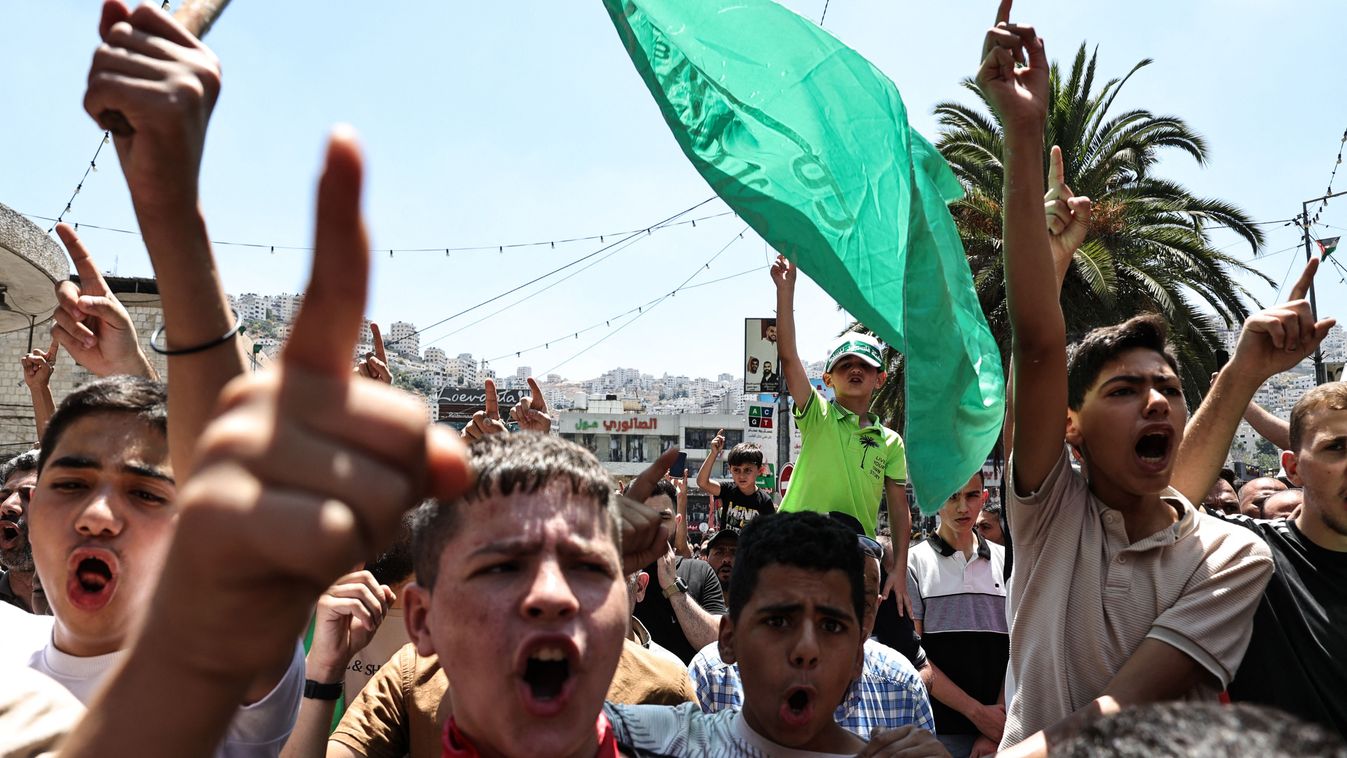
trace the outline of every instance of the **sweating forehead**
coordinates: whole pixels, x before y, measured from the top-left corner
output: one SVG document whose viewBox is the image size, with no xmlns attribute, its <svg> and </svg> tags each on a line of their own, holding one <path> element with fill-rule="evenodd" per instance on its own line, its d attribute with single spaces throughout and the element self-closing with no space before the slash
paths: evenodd
<svg viewBox="0 0 1347 758">
<path fill-rule="evenodd" d="M 75 458 L 95 463 L 100 467 L 124 463 L 135 463 L 156 468 L 171 475 L 167 437 L 158 427 L 133 414 L 124 412 L 97 412 L 79 418 L 72 423 L 58 439 L 54 448 L 48 452 L 47 469 L 64 459 Z"/>
<path fill-rule="evenodd" d="M 820 608 L 826 608 L 848 618 L 855 618 L 851 585 L 846 573 L 839 569 L 820 571 L 777 563 L 762 567 L 758 582 L 744 609 L 745 614 L 764 609 L 813 605 Z"/>
<path fill-rule="evenodd" d="M 1135 347 L 1120 353 L 1104 363 L 1092 387 L 1096 389 L 1112 378 L 1130 375 L 1137 376 L 1147 380 L 1158 379 L 1177 380 L 1177 375 L 1162 354 L 1149 348 Z"/>
<path fill-rule="evenodd" d="M 1315 439 L 1340 437 L 1347 433 L 1347 409 L 1336 409 L 1321 405 L 1309 411 L 1304 417 L 1302 429 L 1302 439 L 1312 444 Z"/>
<path fill-rule="evenodd" d="M 462 505 L 462 528 L 457 530 L 451 542 L 468 549 L 495 542 L 517 540 L 540 544 L 560 542 L 601 544 L 616 552 L 606 503 L 599 503 L 587 495 L 573 493 L 567 482 L 558 481 L 531 493 L 516 492 L 509 495 L 494 494 Z M 460 551 L 447 549 L 445 555 Z"/>
</svg>

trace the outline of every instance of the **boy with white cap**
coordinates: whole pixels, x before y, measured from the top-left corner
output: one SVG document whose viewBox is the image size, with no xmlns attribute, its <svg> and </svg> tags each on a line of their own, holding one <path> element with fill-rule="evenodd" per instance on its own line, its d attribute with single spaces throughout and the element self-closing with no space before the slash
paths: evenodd
<svg viewBox="0 0 1347 758">
<path fill-rule="evenodd" d="M 797 267 L 780 255 L 770 272 L 777 288 L 778 368 L 794 402 L 794 416 L 802 434 L 802 448 L 781 511 L 845 512 L 857 518 L 870 538 L 875 536 L 881 496 L 887 501 L 895 549 L 883 595 L 894 592 L 903 613 L 911 613 L 904 580 L 911 521 L 905 492 L 906 468 L 903 443 L 898 433 L 883 426 L 869 410 L 874 394 L 886 381 L 880 342 L 859 332 L 846 332 L 830 352 L 825 369 L 824 382 L 835 390 L 835 400 L 828 402 L 811 386 L 796 347 L 793 305 Z"/>
</svg>

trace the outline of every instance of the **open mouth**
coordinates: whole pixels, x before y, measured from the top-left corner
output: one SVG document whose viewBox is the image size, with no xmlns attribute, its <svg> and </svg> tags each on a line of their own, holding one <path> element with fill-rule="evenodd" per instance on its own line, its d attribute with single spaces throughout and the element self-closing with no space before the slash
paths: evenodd
<svg viewBox="0 0 1347 758">
<path fill-rule="evenodd" d="M 12 549 L 18 545 L 22 533 L 18 526 L 14 522 L 6 521 L 0 521 L 0 549 Z"/>
<path fill-rule="evenodd" d="M 1164 432 L 1151 432 L 1141 436 L 1135 446 L 1135 452 L 1142 463 L 1151 467 L 1163 467 L 1169 458 L 1171 439 L 1171 435 Z"/>
<path fill-rule="evenodd" d="M 812 720 L 813 712 L 813 695 L 808 689 L 798 687 L 790 689 L 780 708 L 779 716 L 782 722 L 791 726 L 802 726 L 807 724 Z"/>
<path fill-rule="evenodd" d="M 533 648 L 524 661 L 520 672 L 521 688 L 526 708 L 536 716 L 551 716 L 560 712 L 574 689 L 576 677 L 574 661 L 576 656 L 570 646 L 558 643 L 544 643 Z"/>
<path fill-rule="evenodd" d="M 570 676 L 570 665 L 562 651 L 556 648 L 544 648 L 530 656 L 526 665 L 524 676 L 534 698 L 543 701 L 553 700 L 560 696 L 563 687 Z"/>
<path fill-rule="evenodd" d="M 79 551 L 72 559 L 73 565 L 67 581 L 67 594 L 70 600 L 76 607 L 86 610 L 99 610 L 108 604 L 116 589 L 117 579 L 115 559 L 109 560 L 102 554 L 94 554 L 90 551 Z"/>
</svg>

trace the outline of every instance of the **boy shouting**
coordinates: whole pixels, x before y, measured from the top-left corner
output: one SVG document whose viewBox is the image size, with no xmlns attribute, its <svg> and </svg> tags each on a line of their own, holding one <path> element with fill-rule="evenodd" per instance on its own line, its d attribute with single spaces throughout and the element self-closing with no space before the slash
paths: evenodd
<svg viewBox="0 0 1347 758">
<path fill-rule="evenodd" d="M 894 536 L 894 561 L 886 567 L 888 577 L 883 595 L 894 593 L 903 613 L 911 613 L 904 580 L 911 523 L 905 491 L 906 467 L 903 443 L 898 433 L 884 426 L 869 410 L 874 394 L 886 381 L 880 344 L 869 336 L 854 332 L 846 333 L 829 353 L 823 381 L 835 391 L 835 400 L 828 402 L 811 386 L 797 350 L 793 308 L 797 266 L 780 255 L 770 272 L 777 289 L 777 324 L 779 367 L 794 403 L 794 416 L 802 434 L 802 447 L 788 493 L 781 505 L 781 512 L 844 512 L 858 519 L 868 536 L 875 537 L 881 497 L 888 503 L 890 525 Z"/>
</svg>

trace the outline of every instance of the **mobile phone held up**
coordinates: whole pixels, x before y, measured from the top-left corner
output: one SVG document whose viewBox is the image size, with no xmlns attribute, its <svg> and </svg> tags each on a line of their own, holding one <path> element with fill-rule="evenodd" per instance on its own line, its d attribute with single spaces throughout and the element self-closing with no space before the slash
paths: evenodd
<svg viewBox="0 0 1347 758">
<path fill-rule="evenodd" d="M 672 477 L 681 477 L 686 473 L 687 463 L 687 452 L 680 452 L 671 467 L 669 472 Z"/>
</svg>

